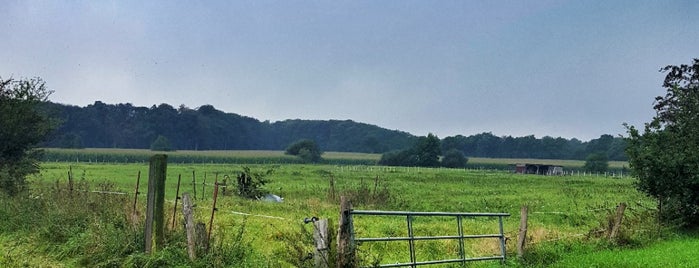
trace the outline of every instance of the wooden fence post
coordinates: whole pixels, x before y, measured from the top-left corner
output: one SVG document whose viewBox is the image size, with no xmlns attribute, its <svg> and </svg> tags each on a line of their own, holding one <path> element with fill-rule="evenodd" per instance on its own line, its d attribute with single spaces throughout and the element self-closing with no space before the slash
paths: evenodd
<svg viewBox="0 0 699 268">
<path fill-rule="evenodd" d="M 196 241 L 195 226 L 193 216 L 193 206 L 188 193 L 183 193 L 183 206 L 182 210 L 184 217 L 185 226 L 187 241 L 187 245 L 188 253 L 189 257 L 192 261 L 196 259 Z"/>
<path fill-rule="evenodd" d="M 147 202 L 146 218 L 145 229 L 145 252 L 150 254 L 152 250 L 153 238 L 153 232 L 155 232 L 155 244 L 157 249 L 163 248 L 164 235 L 163 231 L 165 223 L 164 222 L 164 197 L 165 183 L 167 164 L 167 155 L 161 154 L 151 156 L 150 161 Z M 153 230 L 154 225 L 155 223 L 155 230 Z"/>
<path fill-rule="evenodd" d="M 193 193 L 195 201 L 197 199 L 196 186 L 196 181 L 195 172 L 193 169 L 192 174 L 192 179 Z"/>
<path fill-rule="evenodd" d="M 522 206 L 521 208 L 521 212 L 520 225 L 517 243 L 517 254 L 518 258 L 522 258 L 522 257 L 524 253 L 524 247 L 526 242 L 526 238 L 528 226 L 528 206 Z"/>
<path fill-rule="evenodd" d="M 208 234 L 206 240 L 207 241 L 211 241 L 211 237 L 213 225 L 214 215 L 217 210 L 216 206 L 218 193 L 219 187 L 217 180 L 214 184 L 213 202 L 211 215 L 208 230 Z M 208 249 L 208 244 L 207 246 L 207 251 Z"/>
<path fill-rule="evenodd" d="M 136 186 L 133 205 L 132 212 L 135 217 L 136 213 L 136 209 L 138 197 L 139 193 L 140 194 L 139 190 L 140 178 L 141 173 L 139 170 L 137 176 L 137 181 Z"/>
<path fill-rule="evenodd" d="M 179 199 L 180 199 L 179 193 L 181 178 L 181 174 L 178 175 L 178 180 L 177 184 L 176 193 L 174 204 L 172 221 L 172 225 L 171 229 L 174 230 L 176 221 L 177 204 Z"/>
<path fill-rule="evenodd" d="M 352 208 L 351 202 L 344 196 L 341 196 L 340 213 L 339 220 L 338 241 L 337 252 L 338 250 L 337 263 L 337 267 L 347 268 L 355 266 L 355 255 L 354 234 L 352 218 L 351 214 Z"/>
<path fill-rule="evenodd" d="M 72 191 L 74 190 L 74 184 L 73 177 L 72 166 L 69 166 L 68 178 L 68 182 L 69 190 L 71 193 L 72 195 Z"/>
<path fill-rule="evenodd" d="M 202 189 L 201 200 L 204 200 L 205 198 L 205 194 L 206 178 L 206 173 L 205 171 L 203 180 L 202 185 Z"/>
<path fill-rule="evenodd" d="M 614 239 L 617 237 L 622 221 L 624 212 L 626 207 L 626 203 L 620 203 L 617 207 L 614 223 L 609 237 L 610 239 Z"/>
<path fill-rule="evenodd" d="M 328 219 L 321 219 L 313 222 L 314 228 L 313 236 L 314 238 L 316 250 L 314 255 L 315 265 L 316 268 L 329 268 L 329 255 L 328 253 L 330 249 L 329 245 L 330 245 L 328 229 Z"/>
</svg>

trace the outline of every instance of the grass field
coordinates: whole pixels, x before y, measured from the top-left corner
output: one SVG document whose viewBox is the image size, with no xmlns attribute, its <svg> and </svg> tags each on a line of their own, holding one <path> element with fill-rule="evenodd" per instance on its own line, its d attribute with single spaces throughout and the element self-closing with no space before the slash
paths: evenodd
<svg viewBox="0 0 699 268">
<path fill-rule="evenodd" d="M 355 165 L 247 165 L 256 170 L 275 169 L 266 188 L 273 193 L 284 197 L 284 203 L 274 203 L 246 200 L 233 196 L 222 197 L 218 202 L 213 234 L 229 240 L 232 232 L 244 226 L 245 238 L 256 252 L 267 259 L 267 265 L 274 267 L 298 266 L 299 256 L 312 251 L 311 226 L 302 224 L 304 218 L 312 216 L 329 219 L 334 223 L 338 220 L 340 195 L 350 196 L 356 209 L 462 212 L 505 212 L 513 215 L 505 220 L 505 233 L 511 239 L 507 245 L 508 254 L 512 257 L 519 223 L 519 210 L 522 205 L 529 205 L 529 244 L 532 248 L 565 247 L 569 241 L 598 240 L 605 231 L 608 218 L 620 201 L 629 204 L 628 222 L 648 227 L 641 219 L 653 210 L 654 203 L 634 189 L 632 179 L 568 176 L 541 176 L 516 174 L 500 171 L 390 167 Z M 148 165 L 144 163 L 116 164 L 92 163 L 59 163 L 43 163 L 41 174 L 31 179 L 39 185 L 66 184 L 68 171 L 72 170 L 74 178 L 96 185 L 109 185 L 109 190 L 122 191 L 133 197 L 137 173 L 141 172 L 140 192 L 145 194 Z M 170 207 L 174 202 L 178 175 L 182 175 L 181 192 L 193 193 L 192 174 L 196 177 L 198 219 L 207 223 L 211 213 L 211 184 L 216 177 L 221 181 L 226 174 L 233 179 L 242 169 L 241 164 L 187 164 L 169 163 L 166 198 Z M 359 237 L 401 236 L 405 234 L 405 219 L 356 217 L 355 229 Z M 359 245 L 359 254 L 368 264 L 378 259 L 383 263 L 407 262 L 407 242 L 385 242 Z M 453 241 L 416 243 L 418 260 L 431 258 L 442 259 L 456 257 L 457 244 Z M 417 235 L 455 235 L 456 225 L 453 220 L 421 218 L 415 224 Z M 467 243 L 468 256 L 489 256 L 497 253 L 497 239 L 478 239 Z M 494 220 L 472 220 L 465 223 L 467 234 L 496 233 L 497 225 Z M 544 262 L 536 261 L 529 264 L 511 261 L 509 265 L 550 265 L 567 260 L 560 254 L 543 257 L 533 254 L 537 259 L 553 258 Z M 629 244 L 640 243 L 645 234 L 629 228 L 622 231 Z M 330 178 L 335 184 L 335 198 L 330 195 Z M 265 153 L 272 156 L 280 152 L 254 152 L 255 157 Z M 508 162 L 512 160 L 473 159 L 473 161 L 493 161 Z M 205 176 L 208 186 L 201 186 Z M 144 204 L 140 201 L 139 209 L 144 211 Z M 494 262 L 478 264 L 488 266 Z M 240 156 L 250 152 L 238 152 Z M 346 153 L 337 157 L 349 157 Z M 368 156 L 349 155 L 360 158 Z"/>
<path fill-rule="evenodd" d="M 245 150 L 205 151 L 184 151 L 167 152 L 172 163 L 209 163 L 246 164 L 298 164 L 302 163 L 299 158 L 289 155 L 285 155 L 283 151 Z M 79 162 L 102 163 L 145 163 L 154 152 L 149 150 L 139 149 L 120 149 L 102 148 L 68 149 L 45 148 L 45 161 L 50 162 Z M 579 160 L 530 159 L 488 158 L 470 157 L 467 165 L 467 169 L 481 169 L 514 170 L 514 164 L 521 163 L 530 163 L 556 165 L 563 166 L 566 171 L 582 172 L 585 161 Z M 347 165 L 376 165 L 382 154 L 331 152 L 325 152 L 322 156 L 326 164 Z M 628 173 L 628 163 L 624 161 L 609 161 L 609 171 L 618 174 Z"/>
</svg>

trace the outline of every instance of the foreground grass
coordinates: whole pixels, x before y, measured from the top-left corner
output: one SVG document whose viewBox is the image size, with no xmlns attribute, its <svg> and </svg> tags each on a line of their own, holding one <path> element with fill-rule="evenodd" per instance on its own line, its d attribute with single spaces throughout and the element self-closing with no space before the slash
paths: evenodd
<svg viewBox="0 0 699 268">
<path fill-rule="evenodd" d="M 699 246 L 699 236 L 695 235 L 684 235 L 668 240 L 658 242 L 642 248 L 633 248 L 609 249 L 600 251 L 596 250 L 592 250 L 583 252 L 571 252 L 565 255 L 558 261 L 550 265 L 550 267 L 699 267 L 699 258 L 695 257 Z"/>
</svg>

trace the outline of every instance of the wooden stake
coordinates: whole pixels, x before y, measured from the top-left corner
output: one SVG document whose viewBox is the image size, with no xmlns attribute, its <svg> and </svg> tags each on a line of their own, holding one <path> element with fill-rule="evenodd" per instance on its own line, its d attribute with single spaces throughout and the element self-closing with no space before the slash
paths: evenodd
<svg viewBox="0 0 699 268">
<path fill-rule="evenodd" d="M 193 193 L 195 201 L 197 199 L 196 188 L 196 181 L 195 172 L 193 169 L 192 174 L 192 179 Z"/>
<path fill-rule="evenodd" d="M 217 197 L 218 193 L 218 182 L 215 182 L 214 187 L 213 199 L 213 203 L 211 215 L 209 224 L 209 228 L 207 237 L 206 241 L 211 241 L 211 236 L 213 224 L 214 216 L 217 209 L 216 206 Z"/>
<path fill-rule="evenodd" d="M 176 221 L 177 204 L 179 199 L 180 199 L 179 194 L 180 185 L 181 179 L 181 174 L 179 174 L 178 177 L 178 181 L 176 191 L 175 203 L 174 205 L 172 221 L 172 225 L 171 229 L 174 230 Z"/>
<path fill-rule="evenodd" d="M 526 238 L 528 226 L 528 206 L 522 206 L 521 208 L 521 212 L 520 225 L 517 243 L 517 254 L 518 258 L 522 258 L 522 257 L 524 253 L 524 247 L 526 243 Z"/>
<path fill-rule="evenodd" d="M 329 246 L 330 245 L 328 229 L 328 219 L 322 219 L 317 221 L 313 222 L 314 228 L 313 236 L 314 238 L 316 249 L 314 256 L 315 266 L 317 268 L 329 268 L 329 255 L 328 253 L 330 249 Z"/>
<path fill-rule="evenodd" d="M 617 236 L 622 222 L 624 212 L 626 207 L 626 203 L 620 203 L 617 207 L 616 214 L 613 227 L 612 228 L 609 238 L 612 239 L 616 239 Z"/>
<path fill-rule="evenodd" d="M 146 218 L 145 233 L 145 253 L 150 254 L 152 250 L 153 239 L 153 232 L 155 232 L 155 244 L 157 249 L 161 249 L 163 247 L 164 237 L 164 198 L 165 182 L 167 166 L 167 155 L 161 154 L 150 157 L 150 165 L 148 185 Z"/>
<path fill-rule="evenodd" d="M 136 215 L 136 208 L 137 204 L 138 196 L 140 193 L 139 191 L 140 179 L 141 172 L 139 171 L 138 170 L 137 179 L 137 183 L 136 183 L 134 199 L 132 210 L 132 214 L 135 215 Z"/>
<path fill-rule="evenodd" d="M 339 225 L 338 236 L 338 244 L 337 249 L 338 253 L 337 260 L 337 267 L 347 268 L 355 266 L 355 256 L 354 233 L 351 213 L 352 209 L 351 202 L 346 197 L 342 196 L 340 198 L 341 202 L 340 207 Z"/>
<path fill-rule="evenodd" d="M 183 196 L 183 209 L 182 207 L 184 218 L 185 226 L 187 241 L 187 245 L 188 253 L 190 260 L 194 261 L 196 258 L 196 240 L 195 225 L 193 217 L 193 206 L 188 193 L 184 193 Z"/>
</svg>

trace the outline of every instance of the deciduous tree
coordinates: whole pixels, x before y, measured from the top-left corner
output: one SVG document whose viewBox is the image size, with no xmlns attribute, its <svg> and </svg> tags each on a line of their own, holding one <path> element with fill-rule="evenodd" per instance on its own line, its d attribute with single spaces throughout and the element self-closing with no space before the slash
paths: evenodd
<svg viewBox="0 0 699 268">
<path fill-rule="evenodd" d="M 608 158 L 605 152 L 597 152 L 597 153 L 593 153 L 589 155 L 588 156 L 583 167 L 586 171 L 590 172 L 594 172 L 601 173 L 606 172 L 608 168 Z"/>
<path fill-rule="evenodd" d="M 466 158 L 462 152 L 456 149 L 450 149 L 444 153 L 444 155 L 441 161 L 442 165 L 442 166 L 450 168 L 462 168 L 466 166 L 468 159 L 469 158 Z"/>
<path fill-rule="evenodd" d="M 39 104 L 47 100 L 52 91 L 47 89 L 44 81 L 39 78 L 15 80 L 11 78 L 6 80 L 0 78 L 0 189 L 6 193 L 14 195 L 21 191 L 25 185 L 25 179 L 27 175 L 38 171 L 38 160 L 41 152 L 33 148 L 42 141 L 52 128 L 51 120 L 38 109 Z"/>
<path fill-rule="evenodd" d="M 307 162 L 316 163 L 322 160 L 321 156 L 322 152 L 315 142 L 309 139 L 303 139 L 293 143 L 287 147 L 285 153 L 289 155 L 294 155 L 299 157 Z"/>
<path fill-rule="evenodd" d="M 642 132 L 633 126 L 627 126 L 629 136 L 626 152 L 629 158 L 629 164 L 638 180 L 637 185 L 638 189 L 659 200 L 661 215 L 664 220 L 687 226 L 692 225 L 699 225 L 699 59 L 694 59 L 691 64 L 676 66 L 666 66 L 660 70 L 666 74 L 663 86 L 667 91 L 665 95 L 656 97 L 654 108 L 657 114 L 650 122 L 646 124 Z"/>
</svg>

